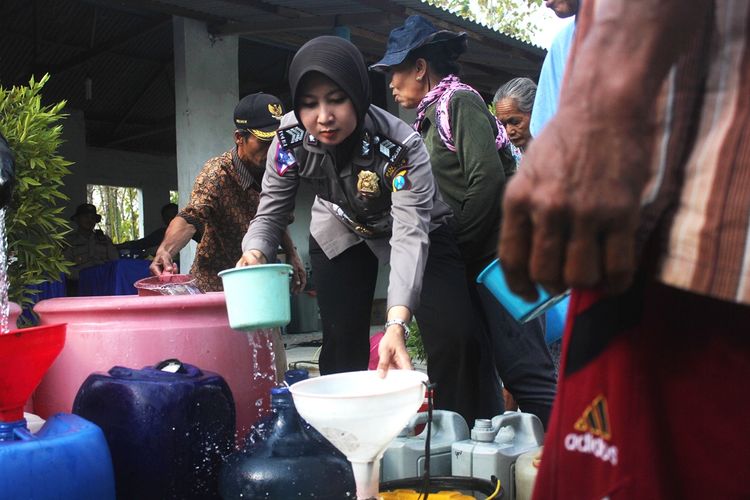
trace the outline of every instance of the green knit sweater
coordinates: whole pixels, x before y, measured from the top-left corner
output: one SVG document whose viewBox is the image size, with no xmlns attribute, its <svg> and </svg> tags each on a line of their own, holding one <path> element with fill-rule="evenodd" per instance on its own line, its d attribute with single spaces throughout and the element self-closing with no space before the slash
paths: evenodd
<svg viewBox="0 0 750 500">
<path fill-rule="evenodd" d="M 441 140 L 435 123 L 435 104 L 427 109 L 422 131 L 422 136 L 430 156 L 433 172 L 443 197 L 453 210 L 454 216 L 450 223 L 468 270 L 474 275 L 493 259 L 496 253 L 497 240 L 501 217 L 501 201 L 506 179 L 503 162 L 495 146 L 496 127 L 494 118 L 483 101 L 475 94 L 465 91 L 458 91 L 452 97 L 449 105 L 451 129 L 456 147 L 456 152 L 450 151 Z"/>
</svg>

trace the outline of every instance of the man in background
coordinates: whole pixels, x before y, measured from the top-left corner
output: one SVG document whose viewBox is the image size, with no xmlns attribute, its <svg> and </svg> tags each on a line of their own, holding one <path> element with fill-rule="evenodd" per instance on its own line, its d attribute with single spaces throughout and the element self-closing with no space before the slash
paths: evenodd
<svg viewBox="0 0 750 500">
<path fill-rule="evenodd" d="M 102 230 L 95 228 L 102 218 L 93 204 L 85 203 L 78 205 L 71 219 L 78 227 L 66 235 L 66 241 L 68 245 L 63 252 L 66 260 L 73 262 L 67 281 L 68 296 L 77 296 L 79 274 L 81 270 L 119 258 L 119 254 L 112 241 Z"/>
<path fill-rule="evenodd" d="M 163 226 L 151 232 L 143 238 L 136 240 L 124 242 L 116 245 L 117 250 L 128 250 L 131 258 L 140 257 L 144 257 L 155 251 L 164 238 L 167 227 L 172 220 L 178 214 L 178 205 L 174 203 L 165 204 L 161 209 L 161 217 L 163 222 Z"/>
<path fill-rule="evenodd" d="M 530 129 L 532 137 L 538 136 L 546 124 L 557 111 L 560 91 L 571 46 L 572 46 L 576 23 L 571 21 L 555 36 L 543 63 L 531 116 Z M 580 4 L 579 0 L 547 0 L 546 4 L 559 18 L 564 19 L 572 17 L 578 13 Z"/>
<path fill-rule="evenodd" d="M 218 273 L 223 270 L 233 268 L 242 255 L 241 243 L 250 222 L 255 216 L 259 201 L 267 153 L 283 114 L 282 104 L 277 97 L 262 93 L 247 95 L 236 106 L 234 112 L 234 147 L 220 156 L 208 160 L 196 178 L 188 205 L 173 218 L 166 230 L 164 238 L 157 250 L 149 270 L 155 275 L 178 272 L 173 260 L 196 233 L 203 233 L 190 273 L 194 276 L 198 287 L 205 292 L 224 290 Z M 292 288 L 295 292 L 303 289 L 306 281 L 306 271 L 286 230 L 282 242 L 282 248 L 294 270 Z"/>
</svg>

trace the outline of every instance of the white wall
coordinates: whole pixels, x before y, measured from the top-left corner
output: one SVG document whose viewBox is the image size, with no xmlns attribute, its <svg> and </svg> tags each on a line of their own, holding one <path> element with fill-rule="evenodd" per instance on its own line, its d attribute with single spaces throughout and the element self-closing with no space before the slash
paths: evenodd
<svg viewBox="0 0 750 500">
<path fill-rule="evenodd" d="M 71 198 L 63 216 L 68 217 L 74 212 L 76 205 L 86 202 L 86 185 L 91 184 L 136 187 L 143 191 L 144 229 L 145 235 L 162 225 L 160 211 L 162 206 L 169 203 L 169 190 L 177 190 L 176 162 L 174 157 L 160 156 L 110 149 L 87 147 L 85 143 L 85 126 L 83 112 L 76 110 L 68 110 L 69 116 L 63 123 L 63 144 L 60 151 L 64 158 L 75 163 L 70 168 L 72 173 L 64 178 L 63 192 Z"/>
</svg>

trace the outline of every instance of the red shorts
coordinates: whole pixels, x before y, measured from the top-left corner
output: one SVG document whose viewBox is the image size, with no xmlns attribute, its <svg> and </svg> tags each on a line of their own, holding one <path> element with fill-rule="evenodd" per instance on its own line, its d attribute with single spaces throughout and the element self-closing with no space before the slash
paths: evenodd
<svg viewBox="0 0 750 500">
<path fill-rule="evenodd" d="M 560 380 L 534 496 L 535 500 L 558 499 L 750 499 L 750 307 L 714 300 L 656 284 L 616 297 L 605 297 L 593 291 L 573 293 L 565 332 Z"/>
</svg>

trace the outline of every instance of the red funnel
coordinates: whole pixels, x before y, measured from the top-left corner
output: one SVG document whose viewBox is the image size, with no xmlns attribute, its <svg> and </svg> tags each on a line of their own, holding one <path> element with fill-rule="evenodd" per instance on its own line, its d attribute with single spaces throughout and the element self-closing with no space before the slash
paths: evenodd
<svg viewBox="0 0 750 500">
<path fill-rule="evenodd" d="M 11 422 L 23 419 L 23 407 L 45 373 L 61 351 L 64 345 L 66 332 L 66 324 L 56 324 L 11 331 L 9 334 L 0 335 L 0 421 Z"/>
</svg>

